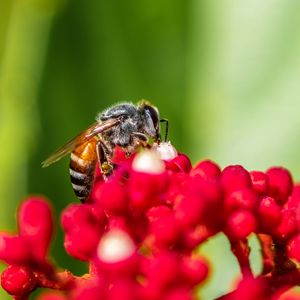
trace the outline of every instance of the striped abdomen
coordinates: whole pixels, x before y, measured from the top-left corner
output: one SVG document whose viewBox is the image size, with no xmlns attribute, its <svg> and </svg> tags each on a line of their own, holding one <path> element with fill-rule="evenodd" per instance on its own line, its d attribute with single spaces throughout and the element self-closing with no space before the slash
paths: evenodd
<svg viewBox="0 0 300 300">
<path fill-rule="evenodd" d="M 96 148 L 97 140 L 94 138 L 74 149 L 71 154 L 70 165 L 70 175 L 73 189 L 76 195 L 80 199 L 83 203 L 88 196 L 90 192 L 93 181 L 95 168 L 97 161 L 97 155 Z"/>
</svg>

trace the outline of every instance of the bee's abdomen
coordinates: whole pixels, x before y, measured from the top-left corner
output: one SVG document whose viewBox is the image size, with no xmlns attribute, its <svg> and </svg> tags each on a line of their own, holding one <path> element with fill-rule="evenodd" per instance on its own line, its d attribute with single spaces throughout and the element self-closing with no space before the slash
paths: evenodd
<svg viewBox="0 0 300 300">
<path fill-rule="evenodd" d="M 95 167 L 97 162 L 96 145 L 97 142 L 95 138 L 74 149 L 71 154 L 70 165 L 70 175 L 73 189 L 76 195 L 80 199 L 83 203 L 89 195 L 92 186 L 94 175 Z"/>
</svg>

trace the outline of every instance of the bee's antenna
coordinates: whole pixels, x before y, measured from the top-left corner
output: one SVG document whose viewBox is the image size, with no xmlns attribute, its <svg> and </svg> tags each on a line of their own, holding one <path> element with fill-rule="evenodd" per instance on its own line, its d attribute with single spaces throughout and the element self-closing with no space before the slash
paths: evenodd
<svg viewBox="0 0 300 300">
<path fill-rule="evenodd" d="M 168 119 L 163 118 L 165 119 L 160 119 L 160 122 L 165 122 L 166 124 L 165 129 L 165 133 L 164 142 L 167 142 L 168 136 L 169 123 Z"/>
</svg>

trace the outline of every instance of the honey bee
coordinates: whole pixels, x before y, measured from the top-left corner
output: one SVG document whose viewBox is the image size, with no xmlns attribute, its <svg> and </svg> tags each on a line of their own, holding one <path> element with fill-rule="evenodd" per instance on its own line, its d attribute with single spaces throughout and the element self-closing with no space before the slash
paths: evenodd
<svg viewBox="0 0 300 300">
<path fill-rule="evenodd" d="M 96 118 L 96 122 L 61 147 L 42 163 L 42 167 L 47 167 L 56 162 L 66 155 L 71 153 L 70 164 L 69 170 L 73 189 L 77 197 L 83 202 L 88 198 L 93 182 L 96 164 L 98 162 L 105 180 L 109 176 L 113 169 L 112 157 L 115 147 L 119 145 L 127 155 L 131 154 L 140 146 L 147 147 L 151 139 L 154 143 L 159 143 L 161 139 L 160 130 L 160 122 L 168 120 L 164 119 L 160 120 L 158 108 L 145 101 L 141 101 L 137 106 L 130 103 L 122 103 L 111 107 L 98 114 Z M 167 135 L 168 126 L 166 126 L 166 137 Z"/>
</svg>

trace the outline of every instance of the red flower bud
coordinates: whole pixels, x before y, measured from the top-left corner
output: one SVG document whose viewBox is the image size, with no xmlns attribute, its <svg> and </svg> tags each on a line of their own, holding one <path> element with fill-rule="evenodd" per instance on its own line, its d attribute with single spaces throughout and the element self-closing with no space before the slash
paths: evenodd
<svg viewBox="0 0 300 300">
<path fill-rule="evenodd" d="M 3 271 L 1 278 L 1 284 L 4 290 L 6 290 L 9 294 L 14 295 L 25 295 L 32 291 L 36 287 L 37 283 L 35 277 L 33 273 L 29 268 L 22 266 L 16 266 L 12 265 L 7 268 L 7 269 Z"/>
<path fill-rule="evenodd" d="M 89 260 L 95 255 L 96 249 L 101 233 L 93 225 L 86 223 L 76 227 L 71 231 L 66 234 L 64 244 L 66 251 L 72 256 L 80 260 L 85 261 Z"/>
<path fill-rule="evenodd" d="M 218 179 L 221 173 L 220 167 L 215 163 L 210 160 L 204 160 L 195 165 L 190 172 L 190 174 L 192 177 L 196 176 L 200 176 L 207 179 L 209 178 L 212 179 Z"/>
<path fill-rule="evenodd" d="M 181 226 L 185 229 L 189 228 L 198 224 L 203 217 L 205 212 L 205 199 L 197 196 L 191 196 L 189 197 L 183 197 L 175 204 L 174 209 L 175 213 L 175 217 L 178 223 Z"/>
<path fill-rule="evenodd" d="M 251 171 L 250 174 L 253 188 L 257 194 L 262 195 L 268 194 L 269 182 L 267 175 L 263 172 L 259 171 Z"/>
<path fill-rule="evenodd" d="M 9 235 L 5 233 L 4 235 L 3 232 L 0 236 L 0 259 L 4 261 L 9 264 L 17 264 L 15 265 L 22 264 L 28 264 L 32 259 L 32 253 L 30 244 L 27 238 L 23 237 L 13 236 L 9 236 Z"/>
<path fill-rule="evenodd" d="M 94 194 L 95 199 L 95 203 L 99 204 L 108 214 L 123 214 L 127 211 L 129 201 L 127 193 L 127 189 L 124 184 L 123 184 L 113 178 L 105 184 L 100 185 L 100 186 L 95 188 Z"/>
<path fill-rule="evenodd" d="M 181 268 L 182 274 L 185 280 L 189 285 L 193 286 L 198 284 L 204 280 L 207 277 L 208 273 L 208 264 L 203 259 L 190 257 L 184 257 L 182 261 Z"/>
<path fill-rule="evenodd" d="M 178 156 L 171 160 L 165 162 L 166 166 L 166 169 L 171 171 L 175 173 L 180 172 L 187 173 L 191 170 L 192 166 L 190 161 L 188 157 L 187 156 L 183 154 L 179 154 Z"/>
<path fill-rule="evenodd" d="M 252 210 L 256 207 L 258 202 L 258 198 L 256 194 L 250 189 L 246 188 L 244 189 L 235 191 L 230 194 L 226 197 L 225 198 L 224 206 L 226 211 L 230 212 L 237 209 L 245 209 Z"/>
<path fill-rule="evenodd" d="M 278 226 L 273 229 L 272 232 L 273 237 L 284 241 L 290 238 L 296 232 L 297 228 L 294 211 L 290 210 L 283 209 L 281 212 L 281 220 Z"/>
<path fill-rule="evenodd" d="M 242 166 L 238 165 L 227 166 L 222 172 L 221 175 L 221 183 L 225 192 L 230 193 L 236 190 L 238 190 L 246 188 L 250 188 L 252 184 L 250 176 L 248 172 Z"/>
<path fill-rule="evenodd" d="M 260 202 L 258 208 L 258 214 L 260 222 L 262 228 L 268 230 L 273 228 L 279 224 L 281 220 L 281 209 L 280 207 L 273 198 L 266 196 L 260 200 Z"/>
<path fill-rule="evenodd" d="M 228 235 L 229 239 L 234 240 L 243 239 L 247 237 L 250 233 L 255 231 L 257 225 L 256 220 L 254 216 L 250 211 L 246 210 L 239 210 L 232 212 L 229 216 L 224 230 L 227 235 Z"/>
<path fill-rule="evenodd" d="M 154 237 L 154 242 L 161 247 L 170 247 L 174 245 L 180 235 L 180 230 L 174 216 L 174 211 L 169 208 L 165 206 L 157 206 L 159 207 L 154 207 L 149 210 L 147 214 L 149 220 L 150 226 L 150 235 Z"/>
<path fill-rule="evenodd" d="M 149 285 L 156 289 L 157 289 L 161 292 L 168 286 L 173 283 L 177 281 L 180 268 L 180 259 L 177 255 L 169 251 L 165 251 L 167 252 L 162 252 L 150 259 L 146 259 L 142 261 L 142 271 Z"/>
<path fill-rule="evenodd" d="M 76 227 L 80 227 L 83 225 L 89 225 L 93 226 L 101 232 L 102 232 L 107 222 L 107 219 L 103 211 L 103 209 L 96 205 L 86 204 L 71 204 L 64 210 L 61 216 L 61 222 L 64 229 L 67 233 L 72 232 Z"/>
<path fill-rule="evenodd" d="M 292 192 L 293 184 L 292 178 L 288 170 L 284 168 L 280 167 L 274 167 L 269 169 L 266 173 L 268 177 L 269 181 L 269 192 L 270 196 L 274 198 L 281 205 L 285 203 Z"/>
<path fill-rule="evenodd" d="M 211 236 L 215 234 L 219 231 L 217 228 L 213 228 L 209 227 L 206 225 L 201 224 L 199 225 L 198 225 L 194 228 L 186 230 L 183 234 L 184 244 L 187 250 L 192 250 L 197 246 L 206 240 Z"/>
<path fill-rule="evenodd" d="M 48 203 L 44 198 L 38 197 L 32 197 L 22 203 L 18 213 L 19 229 L 20 235 L 26 237 L 30 239 L 32 244 L 33 245 L 31 249 L 36 258 L 43 259 L 47 253 L 53 231 L 53 223 L 52 212 L 50 207 Z"/>
</svg>

